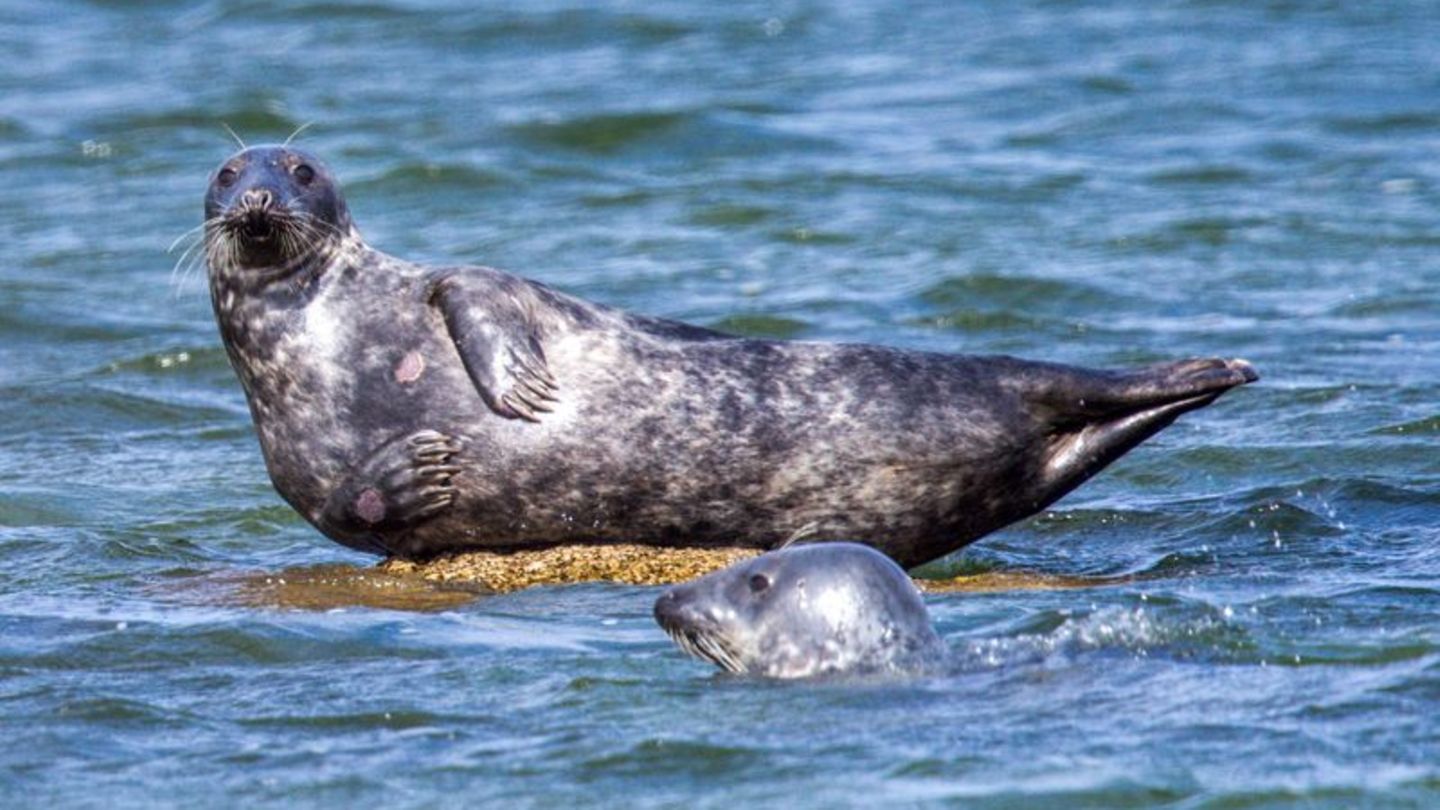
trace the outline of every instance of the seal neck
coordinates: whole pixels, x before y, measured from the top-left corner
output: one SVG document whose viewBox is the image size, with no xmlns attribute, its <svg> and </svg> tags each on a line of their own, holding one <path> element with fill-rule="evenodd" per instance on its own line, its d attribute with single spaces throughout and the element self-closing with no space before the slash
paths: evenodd
<svg viewBox="0 0 1440 810">
<path fill-rule="evenodd" d="M 303 260 L 285 268 L 260 269 L 236 267 L 212 268 L 209 275 L 212 306 L 223 341 L 231 362 L 248 394 L 267 377 L 263 371 L 276 361 L 276 348 L 287 336 L 303 329 L 305 308 L 318 296 L 345 277 L 353 275 L 372 251 L 353 228 L 349 234 L 323 249 L 317 249 Z"/>
</svg>

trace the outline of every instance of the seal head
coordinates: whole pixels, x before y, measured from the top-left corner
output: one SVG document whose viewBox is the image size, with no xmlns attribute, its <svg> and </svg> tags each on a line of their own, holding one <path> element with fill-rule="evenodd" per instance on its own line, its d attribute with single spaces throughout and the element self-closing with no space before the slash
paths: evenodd
<svg viewBox="0 0 1440 810">
<path fill-rule="evenodd" d="M 243 150 L 222 163 L 212 175 L 205 199 L 208 256 L 212 268 L 250 274 L 266 281 L 291 274 L 310 265 L 331 248 L 353 234 L 353 223 L 336 179 L 322 161 L 303 150 L 286 146 L 257 146 Z"/>
<path fill-rule="evenodd" d="M 655 603 L 654 614 L 658 623 L 683 650 L 733 673 L 779 678 L 798 678 L 836 674 L 868 674 L 919 670 L 943 657 L 943 644 L 932 626 L 921 595 L 904 571 L 886 556 L 868 546 L 852 543 L 828 543 L 791 547 L 762 555 L 666 590 Z"/>
</svg>

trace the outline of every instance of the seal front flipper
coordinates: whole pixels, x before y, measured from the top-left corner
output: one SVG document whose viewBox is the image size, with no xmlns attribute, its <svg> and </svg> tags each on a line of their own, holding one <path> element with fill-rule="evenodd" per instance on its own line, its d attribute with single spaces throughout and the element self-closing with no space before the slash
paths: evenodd
<svg viewBox="0 0 1440 810">
<path fill-rule="evenodd" d="M 447 508 L 453 503 L 456 492 L 450 478 L 462 468 L 449 462 L 461 446 L 458 440 L 432 430 L 424 430 L 397 437 L 385 443 L 361 463 L 356 471 L 331 492 L 317 520 L 318 527 L 329 536 L 363 550 L 388 550 L 379 535 L 412 528 Z"/>
<path fill-rule="evenodd" d="M 428 302 L 439 310 L 469 376 L 486 405 L 500 416 L 538 422 L 541 413 L 553 411 L 558 386 L 547 365 L 539 334 L 524 304 L 503 288 L 485 287 L 482 282 L 468 281 L 462 273 L 439 273 L 431 282 Z"/>
</svg>

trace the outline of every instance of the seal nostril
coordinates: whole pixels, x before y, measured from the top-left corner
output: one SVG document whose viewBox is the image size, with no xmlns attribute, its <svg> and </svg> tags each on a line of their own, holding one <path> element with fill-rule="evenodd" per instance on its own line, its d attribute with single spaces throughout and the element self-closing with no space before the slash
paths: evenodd
<svg viewBox="0 0 1440 810">
<path fill-rule="evenodd" d="M 672 588 L 667 590 L 658 597 L 653 607 L 653 614 L 658 623 L 663 627 L 668 629 L 685 625 L 684 610 L 685 603 L 677 589 Z"/>
</svg>

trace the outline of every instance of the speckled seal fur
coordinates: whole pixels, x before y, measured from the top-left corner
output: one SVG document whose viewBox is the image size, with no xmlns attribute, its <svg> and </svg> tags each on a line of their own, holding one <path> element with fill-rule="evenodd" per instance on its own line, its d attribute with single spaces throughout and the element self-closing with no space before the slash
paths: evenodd
<svg viewBox="0 0 1440 810">
<path fill-rule="evenodd" d="M 675 546 L 775 548 L 793 536 L 861 538 L 907 567 L 937 558 L 1053 502 L 1171 421 L 1257 376 L 1245 362 L 1203 358 L 1129 371 L 1097 371 L 1015 359 L 923 353 L 879 346 L 751 340 L 593 304 L 492 268 L 418 266 L 370 248 L 355 229 L 335 178 L 317 158 L 297 148 L 253 147 L 231 157 L 212 176 L 205 203 L 205 243 L 213 303 L 224 344 L 247 395 L 269 473 L 280 494 L 328 537 L 355 548 L 410 557 L 461 549 L 622 542 Z"/>
<path fill-rule="evenodd" d="M 869 547 L 843 541 L 775 550 L 668 589 L 655 602 L 654 618 L 682 650 L 733 673 L 776 678 L 800 678 L 833 675 L 916 673 L 942 664 L 947 650 L 935 631 L 922 598 L 914 583 L 893 561 Z"/>
</svg>

